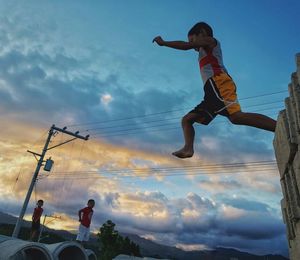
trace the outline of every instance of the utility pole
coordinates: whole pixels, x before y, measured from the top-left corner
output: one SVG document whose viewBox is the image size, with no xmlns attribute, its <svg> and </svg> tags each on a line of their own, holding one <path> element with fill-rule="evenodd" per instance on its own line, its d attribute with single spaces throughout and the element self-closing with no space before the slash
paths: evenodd
<svg viewBox="0 0 300 260">
<path fill-rule="evenodd" d="M 17 221 L 13 232 L 12 237 L 17 238 L 19 234 L 20 230 L 27 207 L 36 181 L 41 167 L 43 166 L 45 156 L 47 151 L 72 141 L 76 139 L 79 139 L 88 140 L 89 136 L 90 135 L 84 136 L 86 137 L 79 135 L 79 131 L 78 131 L 74 133 L 66 130 L 68 128 L 66 127 L 62 128 L 62 129 L 57 127 L 54 125 L 52 125 L 49 131 L 42 153 L 40 154 L 30 151 L 26 151 L 33 154 L 36 159 L 37 159 L 36 155 L 40 157 L 37 164 L 36 169 L 33 175 L 32 180 L 30 185 L 21 210 L 19 217 Z M 56 132 L 60 132 L 73 136 L 73 138 L 52 147 L 48 148 L 51 138 Z"/>
</svg>

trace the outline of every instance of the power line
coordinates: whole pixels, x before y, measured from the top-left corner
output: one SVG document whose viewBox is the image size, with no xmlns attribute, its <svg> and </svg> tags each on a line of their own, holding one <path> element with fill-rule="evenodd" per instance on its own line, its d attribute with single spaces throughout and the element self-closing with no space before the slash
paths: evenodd
<svg viewBox="0 0 300 260">
<path fill-rule="evenodd" d="M 216 172 L 221 173 L 230 173 L 238 171 L 248 172 L 248 171 L 252 172 L 256 171 L 257 172 L 273 170 L 277 169 L 277 165 L 275 160 L 270 160 L 266 161 L 245 162 L 225 164 L 216 164 L 190 165 L 180 166 L 158 167 L 137 168 L 117 169 L 103 169 L 95 171 L 88 170 L 84 171 L 58 171 L 46 176 L 48 178 L 53 178 L 57 179 L 64 178 L 73 178 L 82 177 L 87 178 L 87 176 L 92 177 L 104 177 L 103 175 L 107 174 L 112 175 L 115 177 L 144 177 L 173 176 L 180 176 L 181 174 L 174 172 L 180 172 L 184 171 L 183 175 L 189 173 L 196 174 L 216 174 Z M 195 173 L 195 171 L 202 171 L 199 173 Z M 133 174 L 140 174 L 138 175 L 131 175 Z"/>
<path fill-rule="evenodd" d="M 157 167 L 135 168 L 129 168 L 120 170 L 114 169 L 116 170 L 110 169 L 102 169 L 102 171 L 105 171 L 111 173 L 117 173 L 121 172 L 122 173 L 126 171 L 143 172 L 146 170 L 149 171 L 163 171 L 167 170 L 168 171 L 173 170 L 171 171 L 178 170 L 188 170 L 186 169 L 195 170 L 193 169 L 204 170 L 221 169 L 230 168 L 230 169 L 235 168 L 258 167 L 267 166 L 272 166 L 276 165 L 276 161 L 274 160 L 271 160 L 267 161 L 260 161 L 241 163 L 222 164 L 218 164 L 196 165 L 191 165 L 177 166 L 161 167 Z M 84 171 L 57 171 L 52 173 L 60 173 L 58 174 L 67 173 L 99 173 L 99 170 L 90 171 L 86 171 L 82 170 Z"/>
<path fill-rule="evenodd" d="M 92 128 L 85 130 L 90 132 L 96 130 L 104 130 L 114 128 L 124 127 L 128 126 L 128 123 L 125 124 L 117 125 L 104 126 L 93 128 Z M 176 117 L 168 118 L 156 119 L 154 120 L 141 122 L 141 124 L 145 124 L 154 123 L 158 122 L 165 121 L 177 120 L 181 118 L 183 116 L 178 116 Z M 258 104 L 247 106 L 244 108 L 248 108 L 262 106 L 279 103 L 280 103 L 284 102 L 281 100 L 277 100 L 279 101 L 276 101 Z M 264 110 L 259 110 L 262 111 Z"/>
<path fill-rule="evenodd" d="M 119 178 L 136 178 L 157 177 L 167 177 L 188 176 L 193 176 L 210 175 L 233 174 L 244 173 L 265 172 L 271 173 L 273 174 L 278 173 L 278 172 L 277 168 L 259 168 L 261 169 L 252 170 L 254 169 L 244 170 L 239 172 L 237 171 L 230 171 L 208 172 L 191 172 L 191 171 L 183 173 L 159 173 L 151 174 L 129 175 L 130 174 L 118 175 L 112 177 Z M 81 180 L 88 179 L 107 179 L 107 177 L 103 175 L 90 174 L 88 175 L 82 176 L 72 175 L 61 177 L 63 176 L 49 176 L 48 179 L 55 180 L 59 180 L 63 178 L 66 179 L 77 179 L 75 180 L 83 179 Z"/>
<path fill-rule="evenodd" d="M 85 123 L 75 124 L 69 125 L 66 127 L 71 127 L 89 125 L 93 125 L 105 123 L 120 121 L 135 119 L 140 118 L 144 118 L 146 117 L 159 115 L 163 114 L 167 114 L 180 111 L 187 110 L 185 109 L 175 109 L 177 110 L 161 111 L 163 112 L 152 113 L 141 115 L 131 116 L 133 117 L 122 118 L 112 119 L 104 121 L 89 122 Z M 244 100 L 255 99 L 255 98 L 269 96 L 273 95 L 287 92 L 287 90 L 281 90 L 283 91 L 279 91 L 270 93 L 261 94 L 259 95 L 242 98 L 238 99 L 240 100 Z"/>
<path fill-rule="evenodd" d="M 127 124 L 118 125 L 114 126 L 106 126 L 94 128 L 92 128 L 85 131 L 90 131 L 88 132 L 95 130 L 104 130 L 114 128 L 124 127 L 128 126 L 128 122 Z M 176 120 L 180 119 L 180 117 L 175 117 L 171 118 L 168 118 L 158 119 L 150 121 L 142 122 L 142 124 L 154 123 L 168 120 L 169 121 L 173 120 L 177 119 Z"/>
<path fill-rule="evenodd" d="M 284 90 L 280 91 L 271 93 L 267 93 L 254 96 L 243 98 L 239 100 L 247 100 L 256 98 L 261 97 L 273 95 L 282 93 L 287 92 L 289 91 L 287 90 Z"/>
<path fill-rule="evenodd" d="M 110 137 L 129 134 L 138 134 L 140 133 L 135 131 L 138 131 L 143 130 L 147 130 L 147 132 L 155 132 L 159 130 L 155 129 L 152 128 L 163 127 L 165 127 L 163 128 L 159 128 L 164 131 L 167 130 L 173 130 L 178 129 L 178 127 L 170 128 L 165 128 L 167 126 L 178 124 L 178 122 L 172 122 L 172 123 L 169 121 L 175 120 L 179 120 L 182 116 L 178 117 L 168 118 L 162 119 L 158 119 L 150 121 L 142 122 L 140 123 L 143 124 L 154 123 L 163 121 L 166 123 L 162 124 L 155 125 L 136 127 L 131 127 L 127 125 L 129 124 L 124 124 L 112 126 L 104 126 L 97 128 L 93 128 L 85 131 L 89 131 L 92 136 L 93 139 L 97 137 Z M 282 101 L 275 101 L 271 102 L 267 102 L 259 104 L 252 105 L 247 107 L 256 107 L 261 106 L 278 103 L 282 103 Z M 268 108 L 250 111 L 248 112 L 259 112 L 276 109 L 277 110 L 282 109 L 282 107 L 270 107 Z M 221 122 L 216 122 L 219 123 L 224 123 L 229 121 L 223 121 Z M 128 128 L 119 129 L 117 129 L 122 127 L 126 127 Z M 95 130 L 99 130 L 101 129 L 103 131 L 93 131 Z M 109 131 L 107 130 L 112 129 L 114 130 Z M 168 123 L 165 122 L 168 121 Z"/>
<path fill-rule="evenodd" d="M 116 177 L 120 176 L 123 177 L 133 177 L 137 176 L 142 177 L 159 176 L 163 176 L 171 174 L 175 174 L 175 172 L 180 172 L 184 171 L 183 175 L 189 172 L 202 171 L 196 174 L 203 174 L 207 173 L 211 174 L 224 173 L 231 173 L 239 171 L 248 172 L 258 172 L 272 170 L 276 170 L 278 166 L 274 165 L 268 165 L 270 166 L 256 167 L 250 167 L 250 169 L 246 169 L 241 167 L 237 168 L 212 169 L 191 169 L 159 170 L 160 169 L 152 170 L 145 170 L 147 169 L 137 171 L 133 171 L 129 174 L 127 170 L 115 172 L 108 171 L 94 172 L 72 172 L 60 173 L 56 172 L 57 176 L 51 175 L 47 177 L 54 178 L 59 178 L 78 177 L 78 175 L 99 176 L 99 174 L 106 175 L 110 175 Z M 140 174 L 138 175 L 132 175 L 134 174 Z"/>
<path fill-rule="evenodd" d="M 175 130 L 180 128 L 180 124 L 177 122 L 171 122 L 173 123 L 169 123 L 140 127 L 135 127 L 124 129 L 117 129 L 113 131 L 107 132 L 97 132 L 91 133 L 91 139 L 95 139 L 97 137 L 103 137 L 101 138 L 107 137 L 111 137 L 123 135 L 137 134 L 142 133 L 144 133 L 139 130 L 144 130 L 148 132 L 165 131 L 171 130 Z M 262 110 L 256 110 L 251 112 L 256 112 L 268 110 L 272 110 L 276 109 L 277 110 L 282 109 L 282 107 L 273 107 L 275 108 L 270 108 Z M 228 123 L 229 121 L 222 120 L 224 121 L 216 122 L 213 124 L 219 124 Z M 174 125 L 173 127 L 165 128 L 153 129 L 151 128 L 163 127 L 172 126 L 170 125 Z"/>
</svg>

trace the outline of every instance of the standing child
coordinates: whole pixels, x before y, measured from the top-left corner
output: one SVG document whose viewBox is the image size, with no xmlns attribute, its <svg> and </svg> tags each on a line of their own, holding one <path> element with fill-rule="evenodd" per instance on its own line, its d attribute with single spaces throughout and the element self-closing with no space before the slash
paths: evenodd
<svg viewBox="0 0 300 260">
<path fill-rule="evenodd" d="M 201 124 L 208 125 L 218 114 L 227 117 L 233 124 L 242 125 L 246 125 L 274 132 L 276 125 L 276 121 L 264 115 L 253 113 L 248 113 L 242 112 L 239 104 L 237 100 L 236 87 L 234 82 L 228 73 L 223 63 L 221 47 L 220 42 L 213 37 L 213 30 L 207 23 L 199 22 L 192 27 L 188 33 L 188 42 L 184 41 L 164 41 L 159 35 L 152 40 L 159 45 L 181 50 L 188 50 L 193 49 L 199 53 L 198 59 L 202 78 L 204 85 L 204 90 L 205 94 L 202 102 L 189 112 L 182 118 L 182 125 L 185 143 L 183 148 L 173 153 L 173 155 L 182 158 L 192 157 L 194 153 L 194 139 L 195 133 L 193 125 L 196 122 Z"/>
<path fill-rule="evenodd" d="M 38 200 L 37 205 L 36 203 L 37 207 L 34 210 L 32 217 L 32 224 L 30 238 L 31 241 L 36 240 L 40 231 L 40 219 L 43 212 L 43 207 L 42 209 L 43 204 L 43 200 Z"/>
<path fill-rule="evenodd" d="M 82 243 L 83 241 L 87 241 L 89 240 L 90 230 L 90 226 L 93 213 L 93 207 L 95 206 L 95 202 L 93 199 L 89 199 L 91 200 L 88 200 L 87 207 L 83 208 L 78 211 L 79 221 L 80 222 L 78 234 L 76 240 L 77 242 Z"/>
</svg>

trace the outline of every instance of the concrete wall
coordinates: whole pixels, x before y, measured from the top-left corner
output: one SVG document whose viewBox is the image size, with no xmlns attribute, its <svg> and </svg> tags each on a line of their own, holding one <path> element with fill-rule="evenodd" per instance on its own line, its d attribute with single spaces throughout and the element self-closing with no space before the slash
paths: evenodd
<svg viewBox="0 0 300 260">
<path fill-rule="evenodd" d="M 51 254 L 44 245 L 32 242 L 24 241 L 19 239 L 15 239 L 10 237 L 0 235 L 0 260 L 53 260 L 53 258 Z"/>
<path fill-rule="evenodd" d="M 88 258 L 88 260 L 97 260 L 97 257 L 95 253 L 93 253 L 95 252 L 89 249 L 85 249 L 85 252 Z"/>
<path fill-rule="evenodd" d="M 119 255 L 112 259 L 115 260 L 158 260 L 157 258 L 143 257 L 145 258 L 141 257 L 130 256 L 122 254 L 120 255 Z M 163 260 L 169 260 L 167 259 L 160 259 Z"/>
<path fill-rule="evenodd" d="M 53 244 L 45 244 L 46 248 L 50 251 L 54 259 L 55 260 L 88 260 L 88 257 L 86 253 L 84 248 L 78 243 L 73 241 L 64 241 L 66 242 L 62 242 Z"/>
<path fill-rule="evenodd" d="M 300 53 L 296 55 L 296 61 L 297 71 L 291 74 L 291 82 L 288 87 L 290 96 L 285 99 L 285 109 L 279 112 L 279 114 L 273 143 L 280 176 L 280 181 L 284 198 L 281 201 L 281 205 L 284 223 L 285 223 L 290 257 L 291 260 L 300 260 Z"/>
<path fill-rule="evenodd" d="M 0 235 L 0 260 L 97 260 L 97 258 L 93 251 L 89 250 L 85 250 L 81 245 L 76 242 L 71 241 L 67 241 L 59 243 L 53 244 L 46 244 L 31 242 Z"/>
</svg>

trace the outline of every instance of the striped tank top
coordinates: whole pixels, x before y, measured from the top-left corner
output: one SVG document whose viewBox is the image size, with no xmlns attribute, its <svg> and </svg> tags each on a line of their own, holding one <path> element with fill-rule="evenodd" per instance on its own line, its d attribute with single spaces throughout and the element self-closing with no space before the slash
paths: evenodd
<svg viewBox="0 0 300 260">
<path fill-rule="evenodd" d="M 227 71 L 223 63 L 222 52 L 220 42 L 216 40 L 217 44 L 211 51 L 207 52 L 206 52 L 203 47 L 199 48 L 199 55 L 198 59 L 199 63 L 201 76 L 204 84 L 210 78 L 216 75 L 218 75 L 222 73 L 227 73 Z"/>
</svg>

